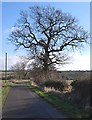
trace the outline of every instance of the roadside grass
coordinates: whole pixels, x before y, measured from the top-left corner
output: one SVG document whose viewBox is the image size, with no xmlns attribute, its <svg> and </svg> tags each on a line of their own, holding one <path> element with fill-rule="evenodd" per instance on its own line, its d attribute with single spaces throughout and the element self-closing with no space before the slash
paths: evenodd
<svg viewBox="0 0 92 120">
<path fill-rule="evenodd" d="M 27 84 L 28 87 L 30 88 L 40 96 L 45 99 L 45 100 L 51 104 L 57 109 L 65 113 L 70 117 L 68 118 L 88 118 L 89 117 L 88 113 L 83 110 L 79 108 L 78 107 L 78 106 L 73 103 L 71 103 L 67 101 L 62 100 L 62 99 L 57 96 L 54 95 L 50 93 L 48 93 L 42 90 L 37 87 L 32 86 L 31 84 Z"/>
<path fill-rule="evenodd" d="M 2 98 L 2 107 L 3 107 L 8 95 L 9 91 L 12 86 L 16 86 L 14 85 L 16 84 L 8 81 L 7 82 L 4 80 L 2 80 L 2 89 L 0 95 Z"/>
<path fill-rule="evenodd" d="M 2 110 L 2 87 L 0 85 L 0 113 Z M 1 80 L 0 82 L 1 84 Z"/>
<path fill-rule="evenodd" d="M 2 89 L 2 108 L 4 104 L 8 94 L 10 89 L 10 86 L 3 86 Z"/>
</svg>

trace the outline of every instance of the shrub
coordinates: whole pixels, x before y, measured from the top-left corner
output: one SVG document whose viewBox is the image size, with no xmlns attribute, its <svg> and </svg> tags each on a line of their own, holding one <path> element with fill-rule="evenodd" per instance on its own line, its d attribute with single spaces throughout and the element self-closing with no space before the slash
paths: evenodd
<svg viewBox="0 0 92 120">
<path fill-rule="evenodd" d="M 58 90 L 62 91 L 64 87 L 63 83 L 59 81 L 48 81 L 46 82 L 45 82 L 43 86 L 50 87 L 52 88 L 53 87 L 56 89 L 54 90 Z"/>
<path fill-rule="evenodd" d="M 74 89 L 75 90 L 71 92 L 69 96 L 71 96 L 71 100 L 78 104 L 82 107 L 85 108 L 88 104 L 89 106 L 89 102 L 90 98 L 89 99 L 90 95 L 90 92 L 89 94 L 90 89 L 89 91 L 90 85 L 89 80 L 83 80 L 85 81 L 81 80 L 83 81 L 77 81 L 72 84 L 72 85 Z"/>
</svg>

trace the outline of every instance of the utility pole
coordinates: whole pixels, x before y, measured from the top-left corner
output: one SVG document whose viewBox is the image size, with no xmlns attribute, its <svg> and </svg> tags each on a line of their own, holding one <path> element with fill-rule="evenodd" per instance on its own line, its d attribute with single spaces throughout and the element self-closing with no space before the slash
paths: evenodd
<svg viewBox="0 0 92 120">
<path fill-rule="evenodd" d="M 7 82 L 7 53 L 5 53 L 5 82 Z"/>
</svg>

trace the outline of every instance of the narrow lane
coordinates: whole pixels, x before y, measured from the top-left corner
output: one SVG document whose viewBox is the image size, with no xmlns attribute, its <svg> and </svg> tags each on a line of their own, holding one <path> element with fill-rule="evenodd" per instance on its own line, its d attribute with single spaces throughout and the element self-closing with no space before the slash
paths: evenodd
<svg viewBox="0 0 92 120">
<path fill-rule="evenodd" d="M 2 116 L 4 118 L 66 118 L 66 116 L 62 113 L 58 111 L 45 101 L 34 92 L 30 89 L 24 86 L 15 86 L 17 87 L 12 87 L 10 91 L 5 104 L 3 109 Z"/>
</svg>

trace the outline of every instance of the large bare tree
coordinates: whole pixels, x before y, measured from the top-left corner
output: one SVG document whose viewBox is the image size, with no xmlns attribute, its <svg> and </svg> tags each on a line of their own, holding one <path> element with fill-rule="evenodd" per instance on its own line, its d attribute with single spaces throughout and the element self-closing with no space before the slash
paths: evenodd
<svg viewBox="0 0 92 120">
<path fill-rule="evenodd" d="M 9 40 L 19 48 L 19 47 L 23 47 L 28 50 L 30 51 L 30 55 L 31 55 L 33 59 L 38 59 L 40 62 L 45 72 L 47 72 L 50 65 L 54 64 L 64 64 L 67 62 L 68 58 L 68 56 L 67 56 L 70 51 L 71 50 L 75 50 L 76 48 L 80 49 L 80 47 L 84 44 L 82 43 L 86 43 L 88 39 L 88 32 L 84 30 L 81 26 L 78 25 L 78 23 L 77 19 L 70 14 L 64 13 L 62 11 L 50 6 L 43 7 L 37 6 L 32 6 L 34 7 L 30 7 L 28 11 L 21 11 L 19 19 L 14 27 L 13 31 L 10 33 Z"/>
</svg>

